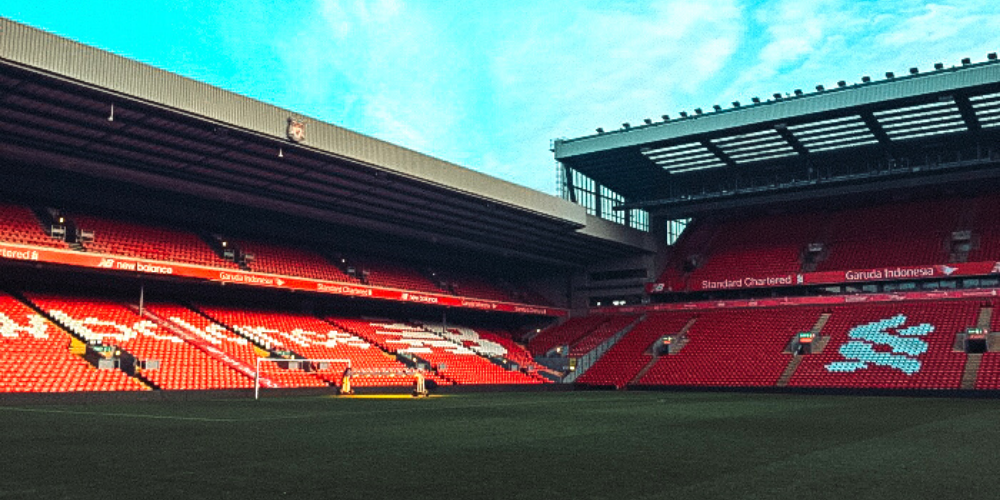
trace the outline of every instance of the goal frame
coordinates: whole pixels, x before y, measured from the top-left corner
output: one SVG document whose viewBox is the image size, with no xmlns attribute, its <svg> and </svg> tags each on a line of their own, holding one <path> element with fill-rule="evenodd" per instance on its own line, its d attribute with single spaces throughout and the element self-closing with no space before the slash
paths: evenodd
<svg viewBox="0 0 1000 500">
<path fill-rule="evenodd" d="M 271 362 L 275 363 L 284 362 L 327 363 L 345 363 L 348 369 L 352 369 L 352 361 L 346 358 L 330 359 L 296 358 L 267 358 L 257 357 L 254 375 L 254 400 L 260 400 L 261 362 Z"/>
</svg>

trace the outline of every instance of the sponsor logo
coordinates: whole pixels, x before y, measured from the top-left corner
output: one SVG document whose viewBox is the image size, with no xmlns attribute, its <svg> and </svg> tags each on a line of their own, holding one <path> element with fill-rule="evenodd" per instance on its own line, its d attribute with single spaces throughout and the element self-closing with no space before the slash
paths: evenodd
<svg viewBox="0 0 1000 500">
<path fill-rule="evenodd" d="M 115 259 L 109 258 L 105 258 L 101 260 L 101 261 L 98 265 L 98 267 L 103 268 L 113 268 L 115 263 Z"/>
<path fill-rule="evenodd" d="M 471 300 L 462 300 L 462 306 L 465 307 L 481 309 L 495 309 L 496 305 L 487 302 Z"/>
<path fill-rule="evenodd" d="M 991 274 L 1000 274 L 1000 262 L 996 262 L 994 266 L 992 270 L 991 269 Z"/>
<path fill-rule="evenodd" d="M 890 279 L 906 279 L 932 277 L 936 274 L 934 267 L 907 268 L 900 268 L 885 268 L 859 271 L 851 270 L 845 272 L 845 281 L 864 281 Z M 953 267 L 949 273 L 956 271 Z"/>
<path fill-rule="evenodd" d="M 899 314 L 893 317 L 854 327 L 848 333 L 848 337 L 852 339 L 841 346 L 839 352 L 845 360 L 828 363 L 825 367 L 828 372 L 850 373 L 876 366 L 882 366 L 898 370 L 909 375 L 919 372 L 922 366 L 918 357 L 928 351 L 928 343 L 920 338 L 931 333 L 936 329 L 933 325 L 926 323 L 908 327 L 902 327 L 908 321 L 905 315 Z"/>
<path fill-rule="evenodd" d="M 372 296 L 373 293 L 371 289 L 344 285 L 330 285 L 322 283 L 317 283 L 317 291 L 343 295 L 358 296 Z"/>
<path fill-rule="evenodd" d="M 219 275 L 219 279 L 223 281 L 271 286 L 275 285 L 275 280 L 269 277 L 246 274 L 237 274 L 225 272 L 221 272 Z"/>
<path fill-rule="evenodd" d="M 513 311 L 519 313 L 534 314 L 543 315 L 547 314 L 547 309 L 543 308 L 532 307 L 522 306 L 515 306 Z"/>
<path fill-rule="evenodd" d="M 663 292 L 665 289 L 665 284 L 663 283 L 654 283 L 651 289 L 652 292 Z"/>
<path fill-rule="evenodd" d="M 949 276 L 959 269 L 957 268 L 945 265 L 940 265 L 942 266 L 938 266 L 938 268 L 944 275 Z"/>
<path fill-rule="evenodd" d="M 433 304 L 437 304 L 440 300 L 436 297 L 409 293 L 402 293 L 402 300 L 414 302 Z"/>
<path fill-rule="evenodd" d="M 776 276 L 760 278 L 754 277 L 746 277 L 741 280 L 735 279 L 726 279 L 719 281 L 713 281 L 705 280 L 701 281 L 701 289 L 707 290 L 720 289 L 732 289 L 756 287 L 786 286 L 795 284 L 795 279 L 793 275 Z"/>
<path fill-rule="evenodd" d="M 0 248 L 0 257 L 10 259 L 39 261 L 39 256 L 37 251 L 29 250 L 15 250 L 7 248 Z"/>
</svg>

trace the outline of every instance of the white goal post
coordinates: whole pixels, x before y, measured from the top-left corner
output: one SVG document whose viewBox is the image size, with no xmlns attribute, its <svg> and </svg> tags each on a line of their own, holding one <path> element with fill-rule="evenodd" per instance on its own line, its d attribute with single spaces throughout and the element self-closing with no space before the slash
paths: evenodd
<svg viewBox="0 0 1000 500">
<path fill-rule="evenodd" d="M 254 392 L 255 400 L 259 400 L 260 389 L 261 385 L 261 367 L 262 363 L 304 363 L 308 365 L 317 366 L 324 363 L 335 364 L 345 364 L 347 369 L 351 369 L 352 365 L 350 359 L 321 359 L 299 358 L 257 358 L 256 364 L 256 368 L 254 376 Z"/>
</svg>

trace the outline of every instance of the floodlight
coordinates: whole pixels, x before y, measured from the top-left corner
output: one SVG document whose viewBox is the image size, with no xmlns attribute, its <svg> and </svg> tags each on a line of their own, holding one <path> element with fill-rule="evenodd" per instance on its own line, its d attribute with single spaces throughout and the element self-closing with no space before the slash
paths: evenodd
<svg viewBox="0 0 1000 500">
<path fill-rule="evenodd" d="M 754 104 L 760 104 L 761 102 L 760 98 L 758 97 L 752 97 L 752 99 L 751 99 Z"/>
<path fill-rule="evenodd" d="M 645 120 L 644 118 L 644 123 L 648 125 L 651 125 L 652 123 L 652 119 L 646 118 Z"/>
<path fill-rule="evenodd" d="M 701 115 L 703 112 L 704 111 L 700 108 L 695 108 L 694 112 L 698 115 Z"/>
<path fill-rule="evenodd" d="M 803 95 L 803 91 L 800 89 L 796 89 L 794 92 L 795 95 L 797 96 L 801 96 Z"/>
<path fill-rule="evenodd" d="M 817 92 L 822 92 L 826 89 L 825 88 L 824 86 L 820 84 L 815 87 Z"/>
<path fill-rule="evenodd" d="M 735 108 L 739 108 L 741 105 L 742 104 L 738 101 L 734 101 L 733 100 L 732 105 Z"/>
<path fill-rule="evenodd" d="M 939 62 L 934 64 L 934 68 L 939 71 L 944 69 L 944 64 Z"/>
<path fill-rule="evenodd" d="M 722 110 L 721 106 L 717 104 L 716 104 L 714 105 L 713 106 L 713 110 L 717 112 Z"/>
<path fill-rule="evenodd" d="M 630 123 L 626 122 L 622 124 L 622 128 L 626 129 L 630 129 L 631 127 Z"/>
<path fill-rule="evenodd" d="M 871 81 L 871 80 L 870 76 L 866 76 L 868 75 L 862 77 L 862 82 L 865 83 L 870 83 Z"/>
<path fill-rule="evenodd" d="M 886 72 L 885 75 L 886 79 L 893 79 L 895 76 L 893 72 Z"/>
<path fill-rule="evenodd" d="M 915 75 L 919 73 L 919 72 L 918 68 L 914 67 L 912 67 L 908 70 L 911 75 Z"/>
<path fill-rule="evenodd" d="M 837 82 L 838 87 L 843 88 L 847 86 L 846 81 L 842 80 L 841 80 Z"/>
<path fill-rule="evenodd" d="M 605 133 L 604 129 L 599 127 L 599 128 L 596 129 L 596 131 L 598 134 L 602 134 Z"/>
<path fill-rule="evenodd" d="M 967 65 L 971 64 L 971 59 L 967 57 L 961 60 L 961 62 L 963 65 Z"/>
</svg>

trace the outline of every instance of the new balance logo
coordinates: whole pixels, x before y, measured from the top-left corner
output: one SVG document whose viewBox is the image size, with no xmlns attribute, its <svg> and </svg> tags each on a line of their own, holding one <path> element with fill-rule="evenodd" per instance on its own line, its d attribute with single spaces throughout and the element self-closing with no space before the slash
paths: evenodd
<svg viewBox="0 0 1000 500">
<path fill-rule="evenodd" d="M 114 266 L 115 260 L 110 258 L 106 258 L 101 260 L 101 261 L 98 265 L 98 267 L 103 268 L 111 268 Z"/>
<path fill-rule="evenodd" d="M 887 367 L 899 370 L 909 375 L 919 372 L 922 366 L 918 357 L 928 350 L 928 343 L 920 338 L 934 331 L 936 327 L 926 323 L 902 328 L 908 319 L 905 315 L 899 314 L 890 318 L 854 327 L 847 335 L 854 340 L 848 341 L 840 347 L 839 352 L 846 360 L 829 363 L 825 367 L 828 372 L 844 372 L 849 373 L 867 369 L 874 365 Z M 884 346 L 880 351 L 875 346 Z"/>
</svg>

